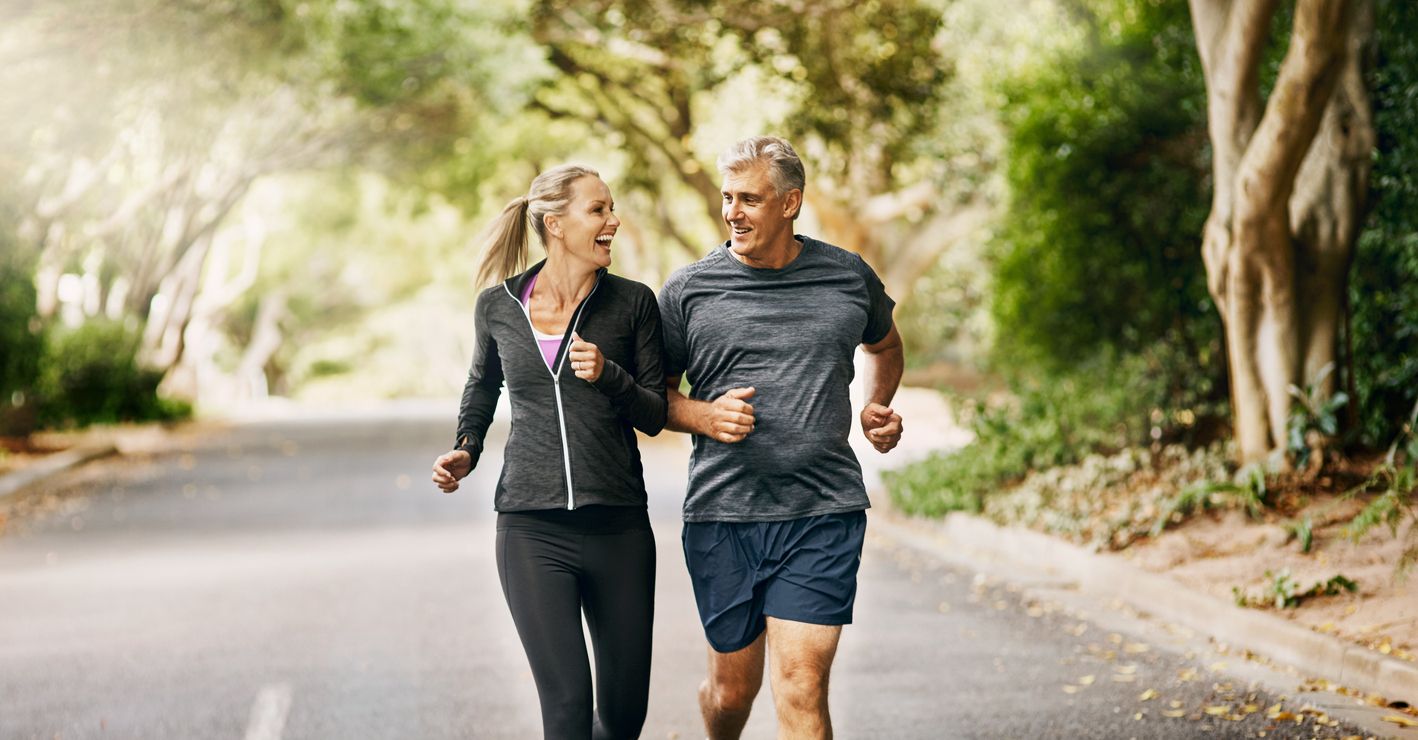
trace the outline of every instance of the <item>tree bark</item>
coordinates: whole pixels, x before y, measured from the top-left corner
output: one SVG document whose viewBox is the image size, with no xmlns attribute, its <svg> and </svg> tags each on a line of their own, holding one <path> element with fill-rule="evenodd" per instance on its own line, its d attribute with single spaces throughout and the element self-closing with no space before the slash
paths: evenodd
<svg viewBox="0 0 1418 740">
<path fill-rule="evenodd" d="M 1276 5 L 1275 0 L 1190 0 L 1207 87 L 1209 132 L 1213 143 L 1214 196 L 1201 245 L 1210 288 L 1225 328 L 1238 456 L 1242 464 L 1283 458 L 1292 400 L 1288 388 L 1314 378 L 1325 364 L 1335 362 L 1340 308 L 1367 179 L 1367 159 L 1373 133 L 1361 72 L 1370 27 L 1371 0 L 1299 0 L 1290 43 L 1273 92 L 1261 114 L 1258 80 L 1259 63 Z"/>
</svg>

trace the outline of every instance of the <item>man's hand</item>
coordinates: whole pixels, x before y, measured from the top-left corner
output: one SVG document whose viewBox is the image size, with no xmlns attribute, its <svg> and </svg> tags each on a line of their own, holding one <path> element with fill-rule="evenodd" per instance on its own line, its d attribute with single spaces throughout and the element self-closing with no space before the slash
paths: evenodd
<svg viewBox="0 0 1418 740">
<path fill-rule="evenodd" d="M 470 454 L 463 450 L 456 450 L 444 454 L 437 458 L 433 466 L 432 480 L 444 493 L 450 493 L 457 490 L 459 486 L 458 481 L 470 474 L 472 467 Z"/>
<path fill-rule="evenodd" d="M 889 452 L 899 443 L 903 430 L 902 417 L 890 408 L 877 403 L 870 403 L 861 411 L 860 420 L 864 434 L 878 452 L 883 453 Z"/>
<path fill-rule="evenodd" d="M 754 396 L 755 389 L 751 387 L 730 389 L 713 401 L 707 408 L 706 420 L 707 436 L 722 443 L 735 443 L 742 440 L 754 430 L 754 407 L 745 400 Z"/>
<path fill-rule="evenodd" d="M 597 345 L 583 340 L 578 333 L 573 332 L 568 358 L 571 362 L 575 376 L 592 383 L 598 381 L 604 366 L 604 358 Z"/>
</svg>

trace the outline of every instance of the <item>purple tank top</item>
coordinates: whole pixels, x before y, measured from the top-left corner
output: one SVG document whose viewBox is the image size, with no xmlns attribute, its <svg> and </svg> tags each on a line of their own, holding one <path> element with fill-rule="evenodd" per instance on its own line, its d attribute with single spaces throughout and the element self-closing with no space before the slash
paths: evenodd
<svg viewBox="0 0 1418 740">
<path fill-rule="evenodd" d="M 549 369 L 554 369 L 553 366 L 562 338 L 558 336 L 545 334 L 538 331 L 532 326 L 533 332 L 545 361 Z M 540 274 L 532 276 L 523 290 L 520 299 L 524 307 L 528 306 L 531 293 Z"/>
</svg>

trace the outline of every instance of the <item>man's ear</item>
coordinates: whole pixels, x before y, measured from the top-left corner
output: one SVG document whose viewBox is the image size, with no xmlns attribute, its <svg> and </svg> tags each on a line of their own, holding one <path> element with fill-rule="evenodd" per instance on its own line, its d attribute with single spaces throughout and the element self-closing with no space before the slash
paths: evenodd
<svg viewBox="0 0 1418 740">
<path fill-rule="evenodd" d="M 784 216 L 790 219 L 794 219 L 798 217 L 803 203 L 803 191 L 795 188 L 790 190 L 785 194 L 784 201 Z"/>
</svg>

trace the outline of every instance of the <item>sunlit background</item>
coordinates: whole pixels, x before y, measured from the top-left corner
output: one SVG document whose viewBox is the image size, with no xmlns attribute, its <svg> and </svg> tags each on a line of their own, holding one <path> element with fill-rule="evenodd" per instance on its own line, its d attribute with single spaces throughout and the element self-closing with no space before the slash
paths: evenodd
<svg viewBox="0 0 1418 740">
<path fill-rule="evenodd" d="M 1220 321 L 1207 289 L 1199 245 L 1212 189 L 1204 80 L 1187 3 L 1110 0 L 883 0 L 804 2 L 403 0 L 5 0 L 0 31 L 0 271 L 0 383 L 5 431 L 226 411 L 273 397 L 328 404 L 398 397 L 447 397 L 460 389 L 469 355 L 480 229 L 543 168 L 571 160 L 599 168 L 612 186 L 624 224 L 616 242 L 614 270 L 654 286 L 722 238 L 715 155 L 735 139 L 764 132 L 790 137 L 808 161 L 807 207 L 799 229 L 864 254 L 896 297 L 909 360 L 907 383 L 961 390 L 1058 388 L 1061 398 L 1100 393 L 1086 423 L 1111 432 L 1067 445 L 1114 447 L 1160 439 L 1203 443 L 1224 432 L 1228 389 Z M 1378 1 L 1370 77 L 1378 136 L 1371 190 L 1353 273 L 1344 375 L 1358 384 L 1351 425 L 1375 445 L 1396 431 L 1418 385 L 1413 219 L 1414 53 L 1408 4 Z M 1260 72 L 1263 93 L 1275 82 L 1293 12 L 1283 3 Z"/>
</svg>

